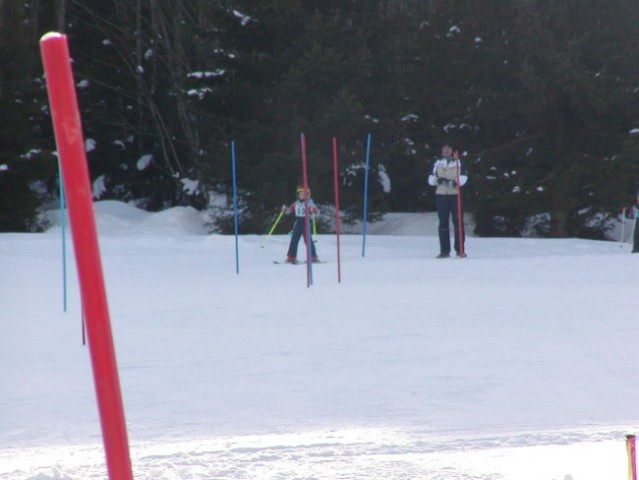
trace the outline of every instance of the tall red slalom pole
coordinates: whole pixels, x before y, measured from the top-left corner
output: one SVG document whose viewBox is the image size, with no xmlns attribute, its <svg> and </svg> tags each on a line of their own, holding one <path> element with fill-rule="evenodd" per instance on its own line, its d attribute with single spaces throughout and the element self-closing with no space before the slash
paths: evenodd
<svg viewBox="0 0 639 480">
<path fill-rule="evenodd" d="M 340 250 L 340 216 L 338 180 L 338 169 L 337 146 L 337 141 L 335 136 L 332 140 L 333 148 L 333 159 L 334 181 L 334 193 L 335 215 L 336 242 L 337 248 L 337 273 L 338 283 L 341 283 L 341 273 Z"/>
<path fill-rule="evenodd" d="M 463 225 L 464 221 L 463 218 L 462 199 L 461 195 L 460 174 L 460 164 L 459 155 L 457 151 L 455 151 L 454 156 L 456 163 L 456 179 L 457 201 L 457 214 L 458 230 L 459 252 L 460 257 L 463 258 L 464 256 L 464 238 Z"/>
<path fill-rule="evenodd" d="M 66 36 L 52 31 L 40 39 L 40 45 L 55 136 L 66 195 L 82 300 L 83 311 L 86 315 L 86 326 L 103 437 L 108 472 L 110 480 L 128 480 L 133 478 L 122 402 L 99 250 L 83 137 Z"/>
<path fill-rule="evenodd" d="M 306 143 L 304 134 L 301 134 L 302 165 L 303 185 L 305 192 L 305 232 L 307 275 L 307 288 L 313 283 L 312 278 L 312 269 L 311 246 L 310 222 L 308 201 L 309 197 L 308 192 L 309 192 L 307 176 L 307 166 L 306 147 Z"/>
<path fill-rule="evenodd" d="M 636 461 L 636 435 L 626 435 L 626 446 L 628 458 L 628 474 L 629 480 L 637 480 Z"/>
</svg>

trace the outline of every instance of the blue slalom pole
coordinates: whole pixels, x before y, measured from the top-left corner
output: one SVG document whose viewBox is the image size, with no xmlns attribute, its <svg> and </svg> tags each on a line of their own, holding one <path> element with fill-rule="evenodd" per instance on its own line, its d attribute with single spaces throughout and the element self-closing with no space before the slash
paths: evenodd
<svg viewBox="0 0 639 480">
<path fill-rule="evenodd" d="M 239 257 L 238 234 L 238 217 L 237 194 L 237 184 L 236 171 L 235 148 L 235 142 L 231 140 L 231 150 L 232 172 L 232 189 L 233 201 L 234 223 L 235 244 L 236 266 L 236 273 L 239 274 Z"/>
<path fill-rule="evenodd" d="M 63 286 L 63 311 L 67 313 L 67 292 L 66 249 L 66 230 L 65 207 L 64 191 L 62 179 L 60 170 L 59 181 L 60 215 L 60 221 L 62 240 L 62 264 Z"/>
<path fill-rule="evenodd" d="M 366 234 L 367 224 L 367 213 L 368 191 L 369 172 L 370 160 L 370 154 L 371 134 L 369 133 L 367 137 L 366 153 L 365 172 L 364 190 L 363 205 L 363 227 L 362 236 L 363 240 L 362 245 L 362 257 L 366 256 L 365 255 Z"/>
</svg>

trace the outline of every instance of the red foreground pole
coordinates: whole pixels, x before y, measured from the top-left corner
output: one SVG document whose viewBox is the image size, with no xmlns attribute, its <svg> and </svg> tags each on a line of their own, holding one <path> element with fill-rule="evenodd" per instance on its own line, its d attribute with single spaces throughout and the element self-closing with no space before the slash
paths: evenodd
<svg viewBox="0 0 639 480">
<path fill-rule="evenodd" d="M 66 37 L 62 34 L 52 32 L 43 36 L 39 42 L 43 63 L 55 136 L 66 195 L 82 300 L 83 310 L 86 316 L 86 329 L 88 338 L 108 472 L 110 480 L 129 480 L 133 478 L 121 395 L 97 237 L 89 176 L 84 147 L 83 137 Z"/>
</svg>

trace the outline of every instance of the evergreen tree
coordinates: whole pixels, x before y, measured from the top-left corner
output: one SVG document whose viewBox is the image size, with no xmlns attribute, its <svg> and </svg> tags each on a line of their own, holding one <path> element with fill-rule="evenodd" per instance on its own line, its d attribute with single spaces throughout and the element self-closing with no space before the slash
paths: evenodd
<svg viewBox="0 0 639 480">
<path fill-rule="evenodd" d="M 57 164 L 52 140 L 53 136 L 51 126 L 46 115 L 46 93 L 44 89 L 39 53 L 35 47 L 40 37 L 40 30 L 54 27 L 48 20 L 57 18 L 52 4 L 33 9 L 23 2 L 7 1 L 0 4 L 0 189 L 0 231 L 30 231 L 38 229 L 37 216 L 40 205 L 48 201 L 46 185 L 54 180 L 57 173 Z"/>
<path fill-rule="evenodd" d="M 508 36 L 508 61 L 512 68 L 507 74 L 515 94 L 512 106 L 517 130 L 513 136 L 485 153 L 492 158 L 483 158 L 485 177 L 502 186 L 501 190 L 489 191 L 495 201 L 479 224 L 481 234 L 498 233 L 507 224 L 503 233 L 522 233 L 525 219 L 535 215 L 547 215 L 546 233 L 553 236 L 577 236 L 600 237 L 605 229 L 607 219 L 630 186 L 628 180 L 638 173 L 635 164 L 622 152 L 636 113 L 636 76 L 628 66 L 636 56 L 636 46 L 627 40 L 637 34 L 637 11 L 629 2 L 571 2 L 553 3 L 529 0 L 514 2 L 514 28 Z"/>
<path fill-rule="evenodd" d="M 7 194 L 0 203 L 0 229 L 34 229 L 37 207 L 57 195 L 55 150 L 38 52 L 33 47 L 44 32 L 56 28 L 68 34 L 95 196 L 130 201 L 150 210 L 185 204 L 207 209 L 211 195 L 226 194 L 230 201 L 230 140 L 236 141 L 242 232 L 263 232 L 301 180 L 300 133 L 306 134 L 310 181 L 316 202 L 330 204 L 333 194 L 331 137 L 338 137 L 342 206 L 349 219 L 361 218 L 366 136 L 372 134 L 369 212 L 432 210 L 433 194 L 425 181 L 430 162 L 444 141 L 452 142 L 462 153 L 473 177 L 466 190 L 467 208 L 474 213 L 479 235 L 521 235 L 529 232 L 531 218 L 545 235 L 600 237 L 636 185 L 639 135 L 629 133 L 639 126 L 636 76 L 638 12 L 631 0 L 546 2 L 539 0 L 384 0 L 306 2 L 302 0 L 200 0 L 190 1 L 112 0 L 94 3 L 78 0 L 25 4 L 11 0 L 0 4 L 0 105 L 3 127 L 0 132 L 0 183 Z M 219 226 L 230 229 L 230 208 Z M 390 179 L 390 192 L 379 181 L 386 174 Z"/>
</svg>

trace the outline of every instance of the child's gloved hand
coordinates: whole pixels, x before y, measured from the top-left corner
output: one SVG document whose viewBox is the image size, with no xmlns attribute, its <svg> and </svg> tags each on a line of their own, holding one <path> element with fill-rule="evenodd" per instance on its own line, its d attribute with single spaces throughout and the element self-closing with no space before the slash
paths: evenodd
<svg viewBox="0 0 639 480">
<path fill-rule="evenodd" d="M 282 205 L 281 210 L 283 213 L 287 208 L 287 206 L 286 205 Z"/>
</svg>

